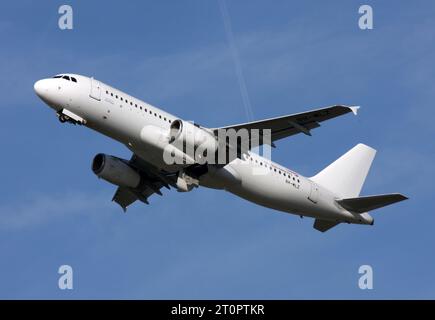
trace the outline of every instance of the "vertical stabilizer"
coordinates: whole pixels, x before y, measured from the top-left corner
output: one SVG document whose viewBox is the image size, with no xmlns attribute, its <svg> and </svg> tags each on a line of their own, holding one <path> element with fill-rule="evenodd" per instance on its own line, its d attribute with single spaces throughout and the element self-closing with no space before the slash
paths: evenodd
<svg viewBox="0 0 435 320">
<path fill-rule="evenodd" d="M 364 144 L 358 144 L 312 178 L 313 181 L 335 193 L 342 198 L 351 198 L 356 197 L 359 195 L 371 165 L 376 153 L 376 150 Z"/>
</svg>

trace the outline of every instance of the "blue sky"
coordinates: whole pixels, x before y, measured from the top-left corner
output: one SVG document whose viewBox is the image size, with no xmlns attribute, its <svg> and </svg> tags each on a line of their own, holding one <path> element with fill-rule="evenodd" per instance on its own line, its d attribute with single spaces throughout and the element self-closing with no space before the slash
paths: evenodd
<svg viewBox="0 0 435 320">
<path fill-rule="evenodd" d="M 362 142 L 376 148 L 378 152 L 362 194 L 401 192 L 411 197 L 408 201 L 374 212 L 375 226 L 341 225 L 324 234 L 312 229 L 312 221 L 257 206 L 224 192 L 200 189 L 184 195 L 171 190 L 150 199 L 151 206 L 136 204 L 125 214 L 111 201 L 114 187 L 95 178 L 89 166 L 95 153 L 103 152 L 127 158 L 130 152 L 118 143 L 84 128 L 60 124 L 52 111 L 41 102 L 33 92 L 33 83 L 38 79 L 62 72 L 74 72 L 94 77 L 179 116 L 212 127 L 247 121 L 235 68 L 218 1 L 183 0 L 179 1 L 135 1 L 107 3 L 103 1 L 68 1 L 74 10 L 74 30 L 60 31 L 57 24 L 60 1 L 39 1 L 1 2 L 0 7 L 0 91 L 2 95 L 0 137 L 2 147 L 0 201 L 0 298 L 23 298 L 244 299 L 335 299 L 435 298 L 434 213 L 432 181 L 435 175 L 434 116 L 435 4 L 431 1 L 238 1 L 226 0 L 234 37 L 254 118 L 258 119 L 294 113 L 338 103 L 361 105 L 359 117 L 347 116 L 327 122 L 310 137 L 300 135 L 279 142 L 272 156 L 274 160 L 307 176 L 313 175 L 356 144 Z M 358 9 L 361 4 L 371 4 L 374 11 L 374 30 L 363 31 L 358 28 Z M 74 271 L 74 289 L 62 291 L 57 286 L 59 265 L 70 264 Z M 364 264 L 372 265 L 374 273 L 374 290 L 358 289 L 358 267 Z"/>
</svg>

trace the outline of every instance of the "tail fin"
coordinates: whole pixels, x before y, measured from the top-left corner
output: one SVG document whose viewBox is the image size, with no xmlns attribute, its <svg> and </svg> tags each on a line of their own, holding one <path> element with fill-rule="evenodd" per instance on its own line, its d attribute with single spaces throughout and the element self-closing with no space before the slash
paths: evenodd
<svg viewBox="0 0 435 320">
<path fill-rule="evenodd" d="M 311 180 L 330 190 L 343 198 L 353 198 L 359 195 L 377 150 L 363 144 L 358 144 L 327 167 L 312 178 Z"/>
</svg>

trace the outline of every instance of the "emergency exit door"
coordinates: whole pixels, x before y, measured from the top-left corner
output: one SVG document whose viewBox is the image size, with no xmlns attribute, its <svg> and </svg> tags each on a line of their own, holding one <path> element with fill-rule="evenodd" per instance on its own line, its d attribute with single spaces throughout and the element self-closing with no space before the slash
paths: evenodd
<svg viewBox="0 0 435 320">
<path fill-rule="evenodd" d="M 95 99 L 99 101 L 101 100 L 101 89 L 100 82 L 98 81 L 93 78 L 91 78 L 91 84 L 90 97 Z"/>
<path fill-rule="evenodd" d="M 310 189 L 310 193 L 308 199 L 314 203 L 317 203 L 318 201 L 319 192 L 319 188 L 317 184 L 311 181 L 310 180 L 310 185 L 311 185 Z"/>
</svg>

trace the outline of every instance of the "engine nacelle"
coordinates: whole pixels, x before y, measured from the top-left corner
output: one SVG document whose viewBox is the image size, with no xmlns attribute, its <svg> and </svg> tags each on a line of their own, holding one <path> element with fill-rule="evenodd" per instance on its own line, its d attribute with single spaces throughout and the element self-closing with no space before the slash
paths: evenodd
<svg viewBox="0 0 435 320">
<path fill-rule="evenodd" d="M 140 174 L 123 160 L 119 158 L 112 156 L 100 153 L 95 156 L 93 160 L 92 167 L 93 172 L 99 177 L 115 185 L 124 187 L 135 188 L 139 186 L 141 179 Z"/>
<path fill-rule="evenodd" d="M 194 160 L 174 145 L 169 143 L 170 139 L 168 130 L 158 127 L 151 125 L 146 125 L 141 131 L 140 135 L 141 141 L 154 150 L 158 154 L 158 158 L 163 160 L 168 165 L 176 163 L 177 164 L 193 164 Z"/>
<path fill-rule="evenodd" d="M 172 121 L 169 134 L 170 138 L 169 142 L 177 147 L 182 150 L 185 142 L 186 150 L 184 150 L 190 157 L 195 158 L 195 154 L 190 154 L 191 152 L 195 152 L 199 146 L 203 152 L 205 151 L 214 153 L 218 148 L 218 142 L 213 133 L 212 133 L 201 127 L 190 122 L 185 121 L 179 119 Z"/>
</svg>

